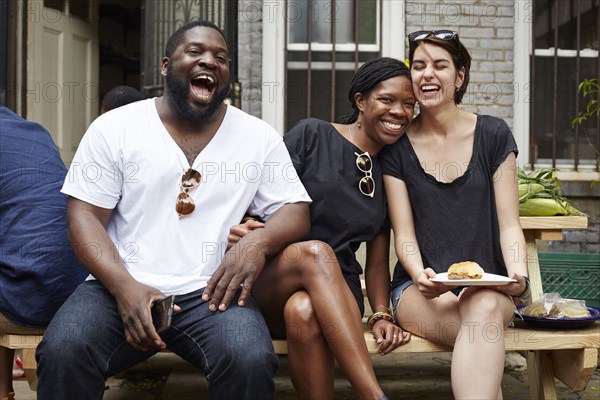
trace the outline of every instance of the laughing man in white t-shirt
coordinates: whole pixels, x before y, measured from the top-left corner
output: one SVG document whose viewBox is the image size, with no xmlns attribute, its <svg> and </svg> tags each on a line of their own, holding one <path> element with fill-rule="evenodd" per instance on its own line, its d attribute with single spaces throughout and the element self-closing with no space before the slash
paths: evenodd
<svg viewBox="0 0 600 400">
<path fill-rule="evenodd" d="M 218 399 L 269 399 L 274 395 L 273 377 L 277 364 L 266 325 L 249 292 L 264 266 L 266 258 L 281 251 L 286 245 L 303 239 L 309 229 L 308 203 L 310 199 L 299 180 L 280 136 L 266 123 L 222 102 L 229 87 L 229 58 L 225 36 L 214 24 L 202 20 L 180 28 L 168 41 L 161 71 L 165 79 L 164 95 L 115 109 L 97 118 L 83 137 L 61 191 L 70 196 L 68 207 L 69 230 L 73 248 L 90 275 L 67 301 L 52 321 L 38 349 L 38 399 L 101 399 L 106 378 L 135 365 L 166 347 L 205 372 L 212 398 Z M 240 222 L 246 210 L 266 221 L 266 228 L 251 232 L 226 253 L 228 228 Z M 170 327 L 158 334 L 151 318 L 151 309 L 157 301 L 175 294 L 175 312 Z M 212 275 L 218 277 L 210 302 L 200 297 Z"/>
</svg>

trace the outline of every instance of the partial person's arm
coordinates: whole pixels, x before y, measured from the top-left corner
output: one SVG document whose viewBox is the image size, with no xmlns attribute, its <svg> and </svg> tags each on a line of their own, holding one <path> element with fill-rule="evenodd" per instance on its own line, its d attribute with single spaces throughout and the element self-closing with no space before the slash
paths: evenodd
<svg viewBox="0 0 600 400">
<path fill-rule="evenodd" d="M 77 199 L 70 197 L 67 208 L 67 215 L 69 236 L 75 253 L 82 264 L 115 298 L 124 325 L 127 342 L 139 350 L 146 350 L 151 347 L 158 348 L 166 348 L 165 344 L 155 330 L 151 318 L 151 307 L 156 301 L 165 297 L 159 290 L 140 283 L 131 276 L 124 265 L 114 244 L 107 233 L 106 228 L 111 217 L 113 210 L 98 207 Z"/>
<path fill-rule="evenodd" d="M 242 284 L 242 291 L 238 301 L 238 306 L 244 306 L 255 281 L 264 267 L 266 259 L 279 253 L 289 244 L 302 241 L 310 230 L 309 208 L 308 203 L 300 202 L 299 203 L 285 204 L 274 213 L 265 223 L 264 228 L 251 230 L 226 252 L 224 259 L 210 279 L 202 297 L 206 301 L 210 299 L 209 310 L 214 311 L 225 311 L 239 288 Z"/>
<path fill-rule="evenodd" d="M 437 297 L 441 294 L 452 289 L 454 287 L 430 281 L 436 274 L 432 268 L 424 268 L 419 247 L 417 242 L 410 200 L 405 182 L 395 177 L 388 175 L 384 175 L 384 183 L 388 204 L 389 212 L 395 239 L 395 249 L 399 262 L 410 276 L 425 298 L 430 299 Z"/>
<path fill-rule="evenodd" d="M 393 319 L 394 312 L 390 310 L 390 304 L 389 291 L 390 283 L 389 258 L 390 236 L 389 228 L 386 228 L 376 235 L 371 241 L 367 243 L 367 252 L 365 270 L 365 280 L 367 295 L 371 308 L 374 313 L 379 312 L 388 313 Z M 404 331 L 398 326 L 384 319 L 381 319 L 373 324 L 372 332 L 378 345 L 378 352 L 383 355 L 390 352 L 400 345 L 406 343 L 410 340 L 410 333 Z"/>
<path fill-rule="evenodd" d="M 519 218 L 519 203 L 516 158 L 515 153 L 511 153 L 500 166 L 494 176 L 494 185 L 495 199 L 498 218 L 501 250 L 509 277 L 516 279 L 516 283 L 497 287 L 497 290 L 512 296 L 520 296 L 526 291 L 526 284 L 522 276 L 528 276 L 526 261 L 526 244 Z"/>
</svg>

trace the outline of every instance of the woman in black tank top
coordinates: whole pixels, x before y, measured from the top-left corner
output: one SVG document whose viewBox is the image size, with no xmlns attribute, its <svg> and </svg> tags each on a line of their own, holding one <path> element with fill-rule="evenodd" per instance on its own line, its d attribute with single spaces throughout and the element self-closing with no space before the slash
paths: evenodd
<svg viewBox="0 0 600 400">
<path fill-rule="evenodd" d="M 467 88 L 471 58 L 454 31 L 418 31 L 409 35 L 409 57 L 414 91 L 420 106 L 420 113 L 400 140 L 381 153 L 385 185 L 399 263 L 395 269 L 392 285 L 392 301 L 398 321 L 403 329 L 432 341 L 454 347 L 452 362 L 452 386 L 455 398 L 479 398 L 494 399 L 502 397 L 500 385 L 504 366 L 504 349 L 503 330 L 512 318 L 514 306 L 511 296 L 523 296 L 527 290 L 525 255 L 525 240 L 519 223 L 516 171 L 516 144 L 506 123 L 494 117 L 473 114 L 458 107 Z M 451 263 L 474 260 L 488 273 L 514 278 L 516 282 L 501 286 L 485 286 L 455 287 L 431 281 L 437 274 L 446 272 Z"/>
</svg>

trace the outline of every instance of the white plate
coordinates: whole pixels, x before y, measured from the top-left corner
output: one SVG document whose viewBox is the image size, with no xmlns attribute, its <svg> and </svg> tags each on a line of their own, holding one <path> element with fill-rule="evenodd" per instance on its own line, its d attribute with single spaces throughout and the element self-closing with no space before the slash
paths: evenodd
<svg viewBox="0 0 600 400">
<path fill-rule="evenodd" d="M 504 276 L 488 273 L 484 273 L 481 279 L 468 279 L 452 280 L 448 279 L 448 273 L 438 273 L 435 277 L 430 279 L 431 281 L 453 286 L 494 286 L 505 285 L 512 282 L 517 282 L 516 280 Z"/>
</svg>

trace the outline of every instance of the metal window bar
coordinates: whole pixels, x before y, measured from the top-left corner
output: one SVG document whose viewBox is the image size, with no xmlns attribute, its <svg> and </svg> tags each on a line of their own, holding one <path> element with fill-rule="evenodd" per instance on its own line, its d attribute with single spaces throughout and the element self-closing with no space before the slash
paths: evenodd
<svg viewBox="0 0 600 400">
<path fill-rule="evenodd" d="M 238 34 L 239 8 L 237 0 L 227 0 L 227 7 L 222 12 L 224 15 L 224 22 L 225 32 L 229 45 L 231 53 L 230 58 L 230 79 L 232 86 L 232 91 L 230 94 L 232 105 L 240 109 L 242 108 L 241 99 L 242 86 L 239 80 L 239 75 L 238 44 Z"/>
<path fill-rule="evenodd" d="M 556 168 L 556 147 L 557 135 L 558 101 L 557 97 L 558 89 L 558 4 L 556 0 L 553 0 L 552 7 L 553 10 L 552 23 L 554 42 L 553 69 L 553 90 L 552 113 L 552 168 Z"/>
<path fill-rule="evenodd" d="M 354 10 L 354 19 L 353 34 L 355 45 L 354 54 L 355 72 L 358 68 L 359 64 L 359 39 L 360 41 L 359 32 L 360 20 L 359 5 L 358 0 L 354 0 L 353 8 Z"/>
<path fill-rule="evenodd" d="M 312 30 L 313 8 L 313 0 L 308 0 L 307 13 L 307 41 L 308 45 L 307 58 L 307 84 L 306 88 L 307 92 L 307 105 L 306 103 L 307 110 L 306 114 L 307 118 L 311 116 L 312 96 L 312 43 Z"/>
<path fill-rule="evenodd" d="M 332 19 L 330 28 L 332 45 L 331 58 L 332 65 L 331 72 L 331 82 L 330 91 L 331 95 L 330 99 L 330 121 L 335 121 L 335 114 L 336 106 L 335 108 L 336 95 L 335 91 L 336 83 L 336 24 L 337 20 L 336 5 L 336 0 L 332 0 Z"/>
<path fill-rule="evenodd" d="M 600 116 L 596 116 L 596 149 L 600 149 Z M 600 40 L 600 21 L 600 5 L 599 3 L 596 9 L 597 9 L 597 18 L 596 16 L 597 29 L 596 36 L 597 40 Z M 600 57 L 597 57 L 596 70 L 596 77 L 600 77 Z M 596 171 L 600 171 L 600 166 L 598 162 L 596 162 L 596 168 L 595 166 Z M 596 100 L 600 103 L 600 93 L 598 93 Z M 599 54 L 600 56 L 600 51 Z"/>
<path fill-rule="evenodd" d="M 580 55 L 581 41 L 581 13 L 580 0 L 576 0 L 576 49 L 577 53 L 576 60 L 576 78 L 575 82 L 578 84 L 580 81 L 580 75 L 581 59 Z M 575 124 L 575 137 L 574 160 L 574 170 L 577 171 L 579 164 L 579 124 Z M 576 90 L 574 93 L 575 97 L 575 109 L 577 113 L 579 109 L 579 94 Z"/>
<path fill-rule="evenodd" d="M 289 16 L 288 12 L 289 8 L 288 0 L 285 0 L 284 7 L 284 21 L 286 21 L 286 25 L 284 31 L 284 43 L 287 49 L 289 39 L 288 30 L 289 30 L 287 25 L 289 20 Z M 285 82 L 282 83 L 285 85 L 289 82 L 288 71 L 287 64 L 288 66 L 288 51 L 284 51 L 284 76 Z M 286 110 L 283 113 L 283 119 L 284 127 L 288 127 L 288 118 Z M 285 91 L 283 96 L 286 96 Z"/>
<path fill-rule="evenodd" d="M 530 119 L 529 148 L 529 157 L 531 169 L 535 169 L 535 164 L 537 161 L 536 146 L 533 145 L 536 143 L 535 131 L 536 133 L 535 105 L 535 101 L 530 101 L 529 106 Z M 532 30 L 531 39 L 531 43 L 532 53 L 530 57 L 530 72 L 531 76 L 530 95 L 530 99 L 535 99 L 536 84 L 537 80 L 536 73 L 536 57 L 535 53 L 536 45 L 536 41 L 535 26 Z M 536 5 L 536 0 L 532 0 L 532 7 L 534 11 L 534 17 L 533 24 L 535 25 L 538 17 L 535 15 Z"/>
</svg>

